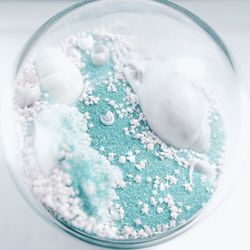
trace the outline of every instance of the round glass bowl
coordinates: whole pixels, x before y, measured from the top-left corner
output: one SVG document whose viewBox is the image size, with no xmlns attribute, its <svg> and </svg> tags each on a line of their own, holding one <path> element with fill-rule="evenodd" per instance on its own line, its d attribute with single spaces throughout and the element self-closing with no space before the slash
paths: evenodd
<svg viewBox="0 0 250 250">
<path fill-rule="evenodd" d="M 45 220 L 80 240 L 100 246 L 123 249 L 132 249 L 152 246 L 171 239 L 182 233 L 215 209 L 224 196 L 235 183 L 246 161 L 249 143 L 246 139 L 249 132 L 249 115 L 246 111 L 249 104 L 248 90 L 240 78 L 234 62 L 228 50 L 217 34 L 204 22 L 186 9 L 167 1 L 141 0 L 104 1 L 82 1 L 57 14 L 39 28 L 25 46 L 18 59 L 11 84 L 7 86 L 2 104 L 1 121 L 1 141 L 5 157 L 14 180 L 26 200 Z"/>
</svg>

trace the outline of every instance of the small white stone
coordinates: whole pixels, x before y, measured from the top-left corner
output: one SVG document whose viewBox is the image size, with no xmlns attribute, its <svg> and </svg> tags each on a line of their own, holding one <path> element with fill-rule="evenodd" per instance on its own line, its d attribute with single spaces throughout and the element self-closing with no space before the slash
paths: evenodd
<svg viewBox="0 0 250 250">
<path fill-rule="evenodd" d="M 107 111 L 106 114 L 102 115 L 100 115 L 100 120 L 104 125 L 109 126 L 113 125 L 115 120 L 114 115 L 111 111 Z"/>
<path fill-rule="evenodd" d="M 151 177 L 147 177 L 146 180 L 148 183 L 152 182 L 152 178 Z"/>
<path fill-rule="evenodd" d="M 107 63 L 109 58 L 109 52 L 108 48 L 101 44 L 98 44 L 92 49 L 91 54 L 91 61 L 95 66 L 99 66 L 103 65 Z"/>
</svg>

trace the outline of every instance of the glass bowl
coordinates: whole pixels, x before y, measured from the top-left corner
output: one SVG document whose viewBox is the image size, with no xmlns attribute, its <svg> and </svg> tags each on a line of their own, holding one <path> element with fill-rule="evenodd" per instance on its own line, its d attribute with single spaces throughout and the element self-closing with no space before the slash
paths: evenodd
<svg viewBox="0 0 250 250">
<path fill-rule="evenodd" d="M 220 38 L 212 28 L 191 12 L 171 2 L 162 0 L 120 0 L 118 5 L 114 0 L 97 1 L 90 0 L 80 2 L 62 11 L 50 19 L 37 30 L 25 45 L 18 58 L 10 84 L 6 86 L 5 94 L 2 101 L 1 120 L 1 139 L 4 155 L 11 174 L 18 188 L 26 200 L 42 218 L 51 224 L 78 239 L 99 246 L 120 249 L 132 249 L 152 246 L 172 239 L 181 234 L 207 215 L 212 213 L 235 183 L 245 164 L 250 143 L 245 139 L 249 133 L 249 115 L 246 111 L 249 104 L 249 94 L 246 86 L 242 80 L 231 54 Z M 142 61 L 147 61 L 146 68 L 159 74 L 152 76 L 157 79 L 163 74 L 172 70 L 168 76 L 174 78 L 177 89 L 182 79 L 193 82 L 200 87 L 207 98 L 211 92 L 212 99 L 208 101 L 213 108 L 214 104 L 223 122 L 224 143 L 219 152 L 224 156 L 218 160 L 221 166 L 216 169 L 217 180 L 212 187 L 216 190 L 209 198 L 208 203 L 185 221 L 159 234 L 143 238 L 111 239 L 91 234 L 70 225 L 61 218 L 52 215 L 49 207 L 45 208 L 43 204 L 34 197 L 26 177 L 30 175 L 29 170 L 22 167 L 29 164 L 21 158 L 19 138 L 16 134 L 20 128 L 18 124 L 24 121 L 17 120 L 17 109 L 14 101 L 16 90 L 16 83 L 19 76 L 25 69 L 26 65 L 46 47 L 62 45 L 62 41 L 69 43 L 74 43 L 73 35 L 82 31 L 95 30 L 96 27 L 108 27 L 109 31 L 115 32 L 128 37 L 137 42 L 135 49 L 143 57 Z M 161 118 L 161 106 L 157 106 L 157 100 L 162 98 L 162 93 L 169 90 L 175 97 L 176 89 L 165 85 L 160 85 L 148 84 L 148 90 L 139 92 L 142 109 L 150 125 L 167 144 L 175 143 L 179 136 L 165 138 L 164 132 L 159 125 L 172 126 Z M 127 77 L 135 92 L 139 91 L 136 84 L 141 78 L 138 66 L 131 63 L 132 72 L 130 71 Z M 196 104 L 186 107 L 189 114 L 193 111 L 201 110 L 202 115 L 205 111 L 199 95 L 190 96 L 196 100 Z M 92 63 L 99 66 L 105 58 L 101 58 L 92 57 Z M 103 55 L 107 52 L 100 46 L 95 48 L 95 52 Z M 43 158 L 40 167 L 46 169 L 49 159 Z M 185 97 L 189 94 L 190 85 L 181 92 Z M 191 146 L 195 149 L 205 146 L 196 142 Z M 206 169 L 201 167 L 202 174 L 209 174 Z M 110 116 L 104 116 L 106 122 L 110 122 Z M 95 39 L 102 39 L 102 34 L 98 34 Z M 175 74 L 180 74 L 182 78 L 175 79 Z M 82 46 L 91 46 L 90 40 Z M 142 81 L 148 82 L 147 74 Z M 164 104 L 164 109 L 168 110 L 169 106 Z M 157 93 L 156 88 L 161 88 Z M 152 112 L 152 106 L 156 108 Z M 187 143 L 180 139 L 181 143 Z M 178 143 L 174 146 L 178 148 Z"/>
</svg>

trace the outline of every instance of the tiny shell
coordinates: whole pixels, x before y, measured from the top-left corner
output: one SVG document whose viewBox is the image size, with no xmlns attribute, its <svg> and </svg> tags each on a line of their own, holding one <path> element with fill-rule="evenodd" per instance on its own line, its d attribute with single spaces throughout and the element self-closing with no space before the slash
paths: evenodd
<svg viewBox="0 0 250 250">
<path fill-rule="evenodd" d="M 201 152 L 207 152 L 210 146 L 210 129 L 208 126 L 208 103 L 199 86 L 189 80 L 179 72 L 173 72 L 162 69 L 162 64 L 152 62 L 149 69 L 147 70 L 143 80 L 139 87 L 133 88 L 138 95 L 140 104 L 143 112 L 152 130 L 166 143 L 174 146 L 177 148 L 189 148 Z"/>
<path fill-rule="evenodd" d="M 60 103 L 70 104 L 77 100 L 81 94 L 83 87 L 83 82 L 81 74 L 79 70 L 59 49 L 53 48 L 46 48 L 35 60 L 35 65 L 36 71 L 40 81 L 41 88 L 56 99 Z"/>
<path fill-rule="evenodd" d="M 102 115 L 100 115 L 100 120 L 103 124 L 108 126 L 113 125 L 114 121 L 114 115 L 111 111 L 107 111 L 106 114 Z"/>
</svg>

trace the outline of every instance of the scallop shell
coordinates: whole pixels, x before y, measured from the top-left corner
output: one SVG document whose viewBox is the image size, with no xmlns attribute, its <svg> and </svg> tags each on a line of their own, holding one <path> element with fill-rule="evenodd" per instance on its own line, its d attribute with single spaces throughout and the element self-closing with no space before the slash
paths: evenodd
<svg viewBox="0 0 250 250">
<path fill-rule="evenodd" d="M 164 142 L 177 148 L 181 148 L 192 149 L 200 152 L 204 152 L 208 151 L 210 144 L 210 130 L 208 122 L 208 115 L 209 105 L 200 87 L 179 72 L 169 71 L 162 69 L 162 64 L 151 63 L 150 66 L 143 77 L 142 83 L 138 86 L 134 87 L 136 93 L 138 94 L 140 105 L 149 125 L 154 133 L 158 135 Z"/>
<path fill-rule="evenodd" d="M 59 49 L 53 48 L 46 48 L 35 60 L 35 66 L 38 77 L 40 81 L 41 88 L 56 99 L 60 103 L 70 104 L 77 100 L 81 94 L 83 86 L 83 82 L 80 71 L 70 60 L 67 56 L 62 53 Z"/>
</svg>

